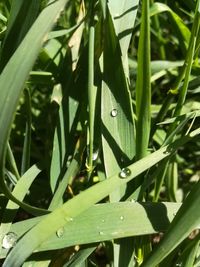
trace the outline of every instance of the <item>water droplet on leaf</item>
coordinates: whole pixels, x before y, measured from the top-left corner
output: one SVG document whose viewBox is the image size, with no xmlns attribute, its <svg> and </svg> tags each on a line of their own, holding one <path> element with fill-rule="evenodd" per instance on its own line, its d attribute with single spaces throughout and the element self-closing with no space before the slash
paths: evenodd
<svg viewBox="0 0 200 267">
<path fill-rule="evenodd" d="M 120 171 L 119 176 L 119 177 L 123 179 L 128 178 L 131 174 L 131 170 L 128 168 L 124 168 Z"/>
<path fill-rule="evenodd" d="M 118 110 L 117 109 L 113 109 L 110 114 L 111 114 L 112 117 L 116 117 L 118 114 Z"/>
<path fill-rule="evenodd" d="M 120 220 L 124 220 L 124 216 L 120 216 Z"/>
<path fill-rule="evenodd" d="M 99 153 L 99 149 L 95 147 L 93 147 L 92 160 L 95 161 L 98 159 Z M 87 155 L 89 158 L 90 150 L 89 152 L 90 148 L 88 144 L 87 149 Z"/>
<path fill-rule="evenodd" d="M 56 233 L 57 237 L 59 238 L 63 236 L 64 232 L 64 228 L 63 227 L 59 229 L 58 229 Z"/>
<path fill-rule="evenodd" d="M 73 220 L 73 218 L 71 217 L 67 217 L 64 219 L 68 222 L 72 222 Z"/>
<path fill-rule="evenodd" d="M 15 246 L 16 243 L 18 238 L 17 234 L 13 233 L 15 232 L 10 232 L 8 233 L 4 236 L 4 237 L 2 241 L 2 247 L 6 249 L 9 249 Z"/>
</svg>

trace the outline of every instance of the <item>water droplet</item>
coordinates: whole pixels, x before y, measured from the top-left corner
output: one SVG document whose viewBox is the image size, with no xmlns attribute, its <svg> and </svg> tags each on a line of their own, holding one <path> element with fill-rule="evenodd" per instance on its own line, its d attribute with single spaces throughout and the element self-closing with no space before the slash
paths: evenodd
<svg viewBox="0 0 200 267">
<path fill-rule="evenodd" d="M 110 113 L 110 114 L 112 117 L 116 117 L 118 114 L 118 110 L 117 109 L 113 109 Z"/>
<path fill-rule="evenodd" d="M 176 265 L 177 267 L 181 267 L 182 266 L 182 262 L 177 262 Z"/>
<path fill-rule="evenodd" d="M 99 231 L 99 235 L 101 235 L 101 236 L 105 234 L 101 231 Z"/>
<path fill-rule="evenodd" d="M 63 236 L 64 232 L 64 228 L 63 227 L 59 229 L 58 229 L 56 233 L 57 237 L 59 238 Z"/>
<path fill-rule="evenodd" d="M 94 148 L 92 156 L 92 160 L 95 161 L 97 160 L 99 154 L 99 150 L 97 149 L 95 150 Z"/>
<path fill-rule="evenodd" d="M 120 216 L 120 220 L 124 220 L 124 216 Z"/>
<path fill-rule="evenodd" d="M 99 153 L 99 149 L 95 147 L 93 147 L 92 160 L 95 161 L 98 159 Z M 87 149 L 87 155 L 89 158 L 90 151 L 90 147 L 88 144 Z"/>
<path fill-rule="evenodd" d="M 176 212 L 174 212 L 173 214 L 174 218 L 176 216 Z"/>
<path fill-rule="evenodd" d="M 119 177 L 123 179 L 128 178 L 131 174 L 131 170 L 128 168 L 124 168 L 120 171 L 119 176 Z"/>
<path fill-rule="evenodd" d="M 14 233 L 14 232 L 11 232 L 7 233 L 4 237 L 2 241 L 2 247 L 6 249 L 9 249 L 15 246 L 18 238 L 17 234 Z"/>
<path fill-rule="evenodd" d="M 130 202 L 135 203 L 138 201 L 134 199 L 130 199 Z"/>
<path fill-rule="evenodd" d="M 105 219 L 102 219 L 103 224 L 105 221 Z"/>
<path fill-rule="evenodd" d="M 67 217 L 64 219 L 68 222 L 72 222 L 73 220 L 73 218 L 71 217 Z"/>
</svg>

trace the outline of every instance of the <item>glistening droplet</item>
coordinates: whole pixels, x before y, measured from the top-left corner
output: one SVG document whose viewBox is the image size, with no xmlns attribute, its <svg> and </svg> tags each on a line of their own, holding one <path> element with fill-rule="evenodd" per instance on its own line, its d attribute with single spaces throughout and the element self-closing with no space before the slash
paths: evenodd
<svg viewBox="0 0 200 267">
<path fill-rule="evenodd" d="M 93 146 L 95 147 L 93 147 L 92 160 L 95 161 L 97 160 L 99 155 L 99 151 L 98 147 Z M 90 147 L 88 144 L 87 149 L 87 155 L 89 158 L 90 151 Z"/>
<path fill-rule="evenodd" d="M 128 178 L 131 174 L 131 170 L 128 168 L 124 168 L 120 171 L 119 176 L 119 177 L 123 179 Z"/>
<path fill-rule="evenodd" d="M 124 221 L 122 220 L 124 220 L 124 216 L 120 216 L 120 220 Z"/>
<path fill-rule="evenodd" d="M 2 241 L 2 248 L 9 249 L 15 246 L 16 243 L 18 238 L 17 234 L 16 234 L 13 232 L 8 232 L 4 237 Z"/>
<path fill-rule="evenodd" d="M 63 227 L 59 229 L 58 229 L 56 233 L 57 237 L 59 238 L 63 236 L 64 232 L 64 228 Z"/>
<path fill-rule="evenodd" d="M 68 222 L 72 222 L 73 220 L 73 218 L 71 217 L 65 217 L 65 220 Z"/>
<path fill-rule="evenodd" d="M 118 114 L 118 110 L 116 109 L 112 109 L 110 113 L 110 114 L 112 117 L 116 117 Z"/>
</svg>

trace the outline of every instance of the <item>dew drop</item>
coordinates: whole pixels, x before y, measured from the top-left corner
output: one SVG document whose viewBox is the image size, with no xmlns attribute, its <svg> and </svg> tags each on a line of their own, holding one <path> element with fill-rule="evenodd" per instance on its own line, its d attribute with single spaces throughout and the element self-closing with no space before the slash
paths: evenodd
<svg viewBox="0 0 200 267">
<path fill-rule="evenodd" d="M 64 228 L 63 227 L 59 229 L 58 229 L 56 233 L 57 237 L 60 238 L 63 236 L 64 232 Z"/>
<path fill-rule="evenodd" d="M 99 153 L 99 149 L 95 147 L 93 147 L 92 160 L 95 161 L 98 159 Z M 89 158 L 90 151 L 90 147 L 88 144 L 87 149 L 87 155 Z"/>
<path fill-rule="evenodd" d="M 102 219 L 103 224 L 105 221 L 105 219 Z"/>
<path fill-rule="evenodd" d="M 128 168 L 124 168 L 120 171 L 119 176 L 119 177 L 123 179 L 128 178 L 131 174 L 131 170 Z"/>
<path fill-rule="evenodd" d="M 95 161 L 97 160 L 99 154 L 99 150 L 97 149 L 95 150 L 94 148 L 92 156 L 92 160 Z"/>
<path fill-rule="evenodd" d="M 16 234 L 13 232 L 8 232 L 4 237 L 2 241 L 2 248 L 9 249 L 15 246 L 18 238 L 17 234 Z"/>
<path fill-rule="evenodd" d="M 101 236 L 105 234 L 101 231 L 99 231 L 99 235 L 101 235 Z"/>
<path fill-rule="evenodd" d="M 122 220 L 124 220 L 124 216 L 120 216 L 120 220 L 124 221 Z"/>
<path fill-rule="evenodd" d="M 118 110 L 116 109 L 112 109 L 114 110 L 111 110 L 110 114 L 112 117 L 116 117 L 118 114 Z"/>
<path fill-rule="evenodd" d="M 73 218 L 71 217 L 67 217 L 64 219 L 68 222 L 72 222 L 73 220 Z"/>
<path fill-rule="evenodd" d="M 180 262 L 176 263 L 176 265 L 177 267 L 181 267 L 182 266 L 182 262 Z"/>
</svg>

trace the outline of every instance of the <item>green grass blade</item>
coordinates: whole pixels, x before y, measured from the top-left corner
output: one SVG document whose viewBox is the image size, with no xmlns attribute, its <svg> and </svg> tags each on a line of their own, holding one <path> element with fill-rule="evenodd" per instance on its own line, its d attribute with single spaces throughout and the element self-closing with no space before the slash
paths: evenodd
<svg viewBox="0 0 200 267">
<path fill-rule="evenodd" d="M 62 267 L 71 267 L 75 266 L 77 267 L 81 267 L 80 263 L 81 265 L 88 257 L 96 248 L 96 245 L 95 247 L 91 247 L 87 248 L 81 250 L 77 253 L 70 259 L 68 263 L 67 263 Z"/>
<path fill-rule="evenodd" d="M 93 162 L 94 142 L 94 130 L 95 112 L 95 108 L 97 92 L 97 88 L 94 83 L 94 79 L 95 65 L 94 67 L 95 61 L 94 63 L 95 58 L 94 54 L 95 40 L 95 35 L 94 14 L 94 3 L 92 0 L 90 19 L 89 33 L 88 62 L 88 108 L 89 112 L 88 129 L 89 135 L 88 133 L 89 145 L 89 152 L 87 166 L 89 178 L 93 169 Z"/>
<path fill-rule="evenodd" d="M 24 141 L 22 158 L 21 169 L 21 175 L 23 175 L 30 166 L 30 157 L 31 139 L 31 125 L 32 121 L 31 108 L 31 100 L 30 91 L 27 89 L 25 89 L 24 92 L 25 96 L 26 114 L 26 124 Z"/>
<path fill-rule="evenodd" d="M 129 89 L 127 83 L 121 59 L 119 44 L 115 34 L 111 17 L 107 14 L 107 26 L 105 30 L 105 34 L 103 68 L 104 78 L 102 86 L 101 103 L 102 130 L 103 134 L 102 140 L 103 148 L 103 154 L 105 167 L 107 176 L 109 176 L 126 165 L 131 160 L 132 160 L 135 154 L 135 130 L 134 126 L 133 115 L 129 93 Z M 115 71 L 111 70 L 115 65 Z"/>
<path fill-rule="evenodd" d="M 9 143 L 7 145 L 7 162 L 11 172 L 13 173 L 17 180 L 21 179 L 20 178 L 19 172 L 17 166 L 15 159 L 13 154 Z"/>
<path fill-rule="evenodd" d="M 60 249 L 78 244 L 85 244 L 104 241 L 118 238 L 148 234 L 153 234 L 159 232 L 166 231 L 170 223 L 179 209 L 181 205 L 180 203 L 148 203 L 122 202 L 116 203 L 110 203 L 98 204 L 91 207 L 68 224 L 63 227 L 63 235 L 59 237 L 55 233 L 38 248 L 38 251 L 45 251 L 49 250 Z M 33 227 L 36 221 L 35 219 L 31 219 L 26 222 L 19 222 L 12 225 L 11 231 L 17 234 L 19 238 L 32 227 Z M 2 251 L 0 257 L 5 257 L 5 252 L 9 251 Z M 87 221 L 89 217 L 91 221 Z M 112 215 L 112 221 L 111 218 L 111 213 Z"/>
<path fill-rule="evenodd" d="M 136 129 L 136 158 L 139 159 L 143 157 L 147 154 L 147 150 L 149 141 L 150 128 L 151 120 L 151 98 L 150 67 L 150 36 L 149 5 L 149 1 L 145 0 L 142 4 L 142 19 L 141 23 L 139 43 L 138 52 L 138 73 L 136 83 L 136 114 L 137 118 Z"/>
</svg>

